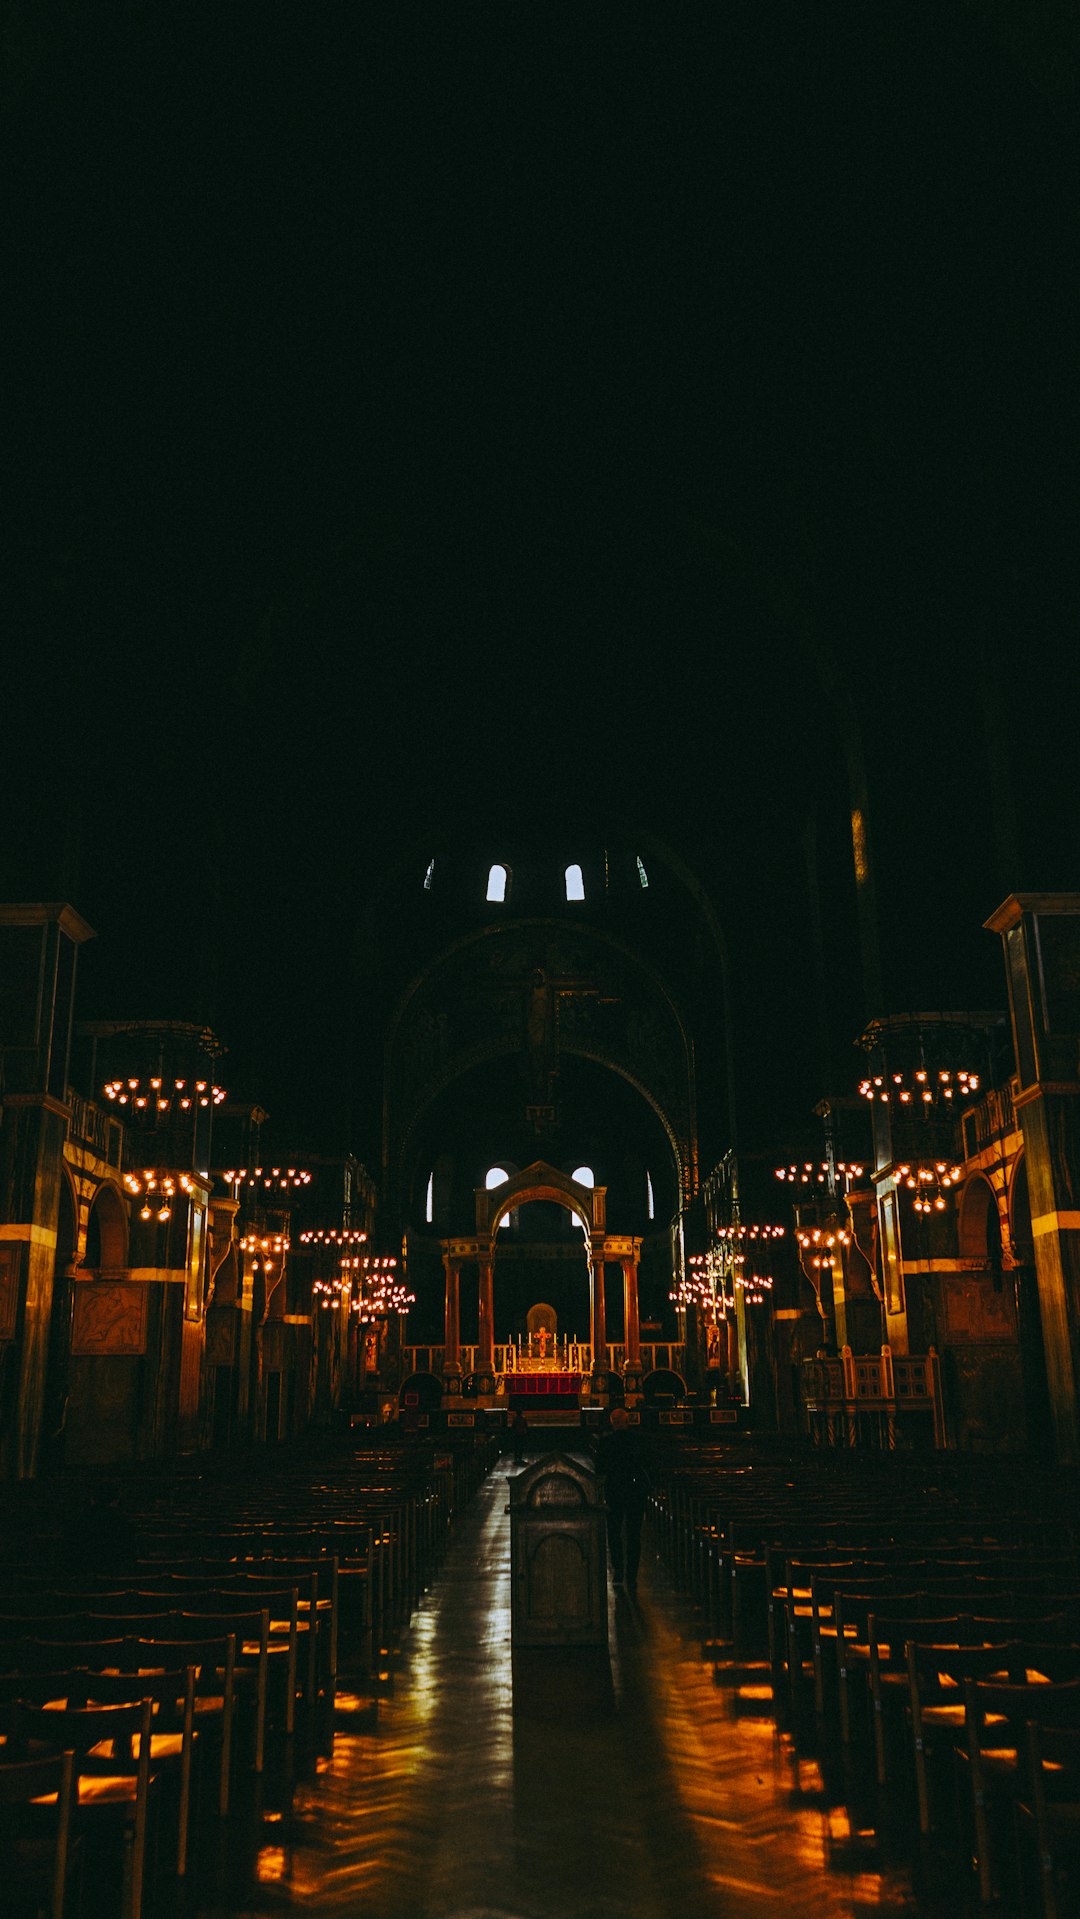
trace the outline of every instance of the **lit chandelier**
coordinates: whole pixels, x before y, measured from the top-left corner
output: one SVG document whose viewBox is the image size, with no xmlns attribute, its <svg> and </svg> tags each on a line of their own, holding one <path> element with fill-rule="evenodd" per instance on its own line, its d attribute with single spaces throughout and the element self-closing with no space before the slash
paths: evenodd
<svg viewBox="0 0 1080 1919">
<path fill-rule="evenodd" d="M 809 1255 L 811 1264 L 817 1269 L 831 1269 L 842 1262 L 842 1249 L 851 1243 L 851 1232 L 838 1227 L 814 1228 L 799 1227 L 796 1235 L 804 1258 Z"/>
<path fill-rule="evenodd" d="M 285 1168 L 275 1167 L 267 1169 L 258 1167 L 245 1171 L 229 1169 L 222 1176 L 226 1182 L 237 1187 L 245 1186 L 250 1190 L 257 1189 L 262 1192 L 295 1190 L 310 1183 L 312 1176 L 310 1172 L 299 1170 L 293 1167 Z"/>
<path fill-rule="evenodd" d="M 304 1230 L 300 1235 L 301 1245 L 342 1247 L 366 1243 L 368 1235 L 364 1230 L 348 1228 L 338 1229 L 321 1228 Z"/>
<path fill-rule="evenodd" d="M 398 1261 L 396 1256 L 369 1254 L 343 1257 L 340 1263 L 344 1278 L 328 1283 L 337 1289 L 339 1298 L 344 1292 L 353 1292 L 352 1309 L 363 1324 L 397 1315 L 404 1316 L 415 1302 L 415 1296 L 398 1277 Z"/>
<path fill-rule="evenodd" d="M 863 1165 L 850 1162 L 836 1162 L 832 1169 L 829 1162 L 824 1160 L 798 1163 L 777 1167 L 774 1172 L 778 1180 L 795 1185 L 827 1185 L 831 1170 L 843 1178 L 846 1186 L 849 1190 L 852 1182 L 862 1179 L 866 1170 Z"/>
<path fill-rule="evenodd" d="M 935 1071 L 922 1067 L 912 1072 L 891 1072 L 868 1076 L 861 1081 L 859 1088 L 860 1096 L 870 1101 L 929 1107 L 938 1103 L 955 1105 L 978 1096 L 980 1088 L 980 1074 L 964 1070 L 951 1071 L 943 1069 Z"/>
<path fill-rule="evenodd" d="M 773 1278 L 768 1275 L 754 1273 L 746 1274 L 736 1273 L 734 1280 L 735 1288 L 743 1291 L 746 1305 L 757 1305 L 765 1303 L 766 1295 L 773 1290 Z"/>
<path fill-rule="evenodd" d="M 338 1274 L 329 1279 L 318 1277 L 313 1284 L 313 1297 L 324 1310 L 341 1303 L 351 1291 L 350 1283 Z"/>
<path fill-rule="evenodd" d="M 710 1307 L 716 1298 L 713 1286 L 704 1269 L 704 1261 L 707 1256 L 695 1255 L 689 1258 L 687 1272 L 680 1277 L 676 1285 L 669 1293 L 669 1299 L 679 1307 Z"/>
<path fill-rule="evenodd" d="M 760 1225 L 756 1224 L 748 1225 L 739 1223 L 716 1228 L 717 1238 L 722 1241 L 739 1241 L 772 1240 L 784 1238 L 786 1230 L 783 1226 L 770 1224 Z"/>
<path fill-rule="evenodd" d="M 146 1169 L 138 1174 L 129 1172 L 123 1176 L 125 1188 L 131 1196 L 143 1199 L 139 1217 L 145 1221 L 151 1219 L 155 1211 L 160 1222 L 165 1223 L 171 1216 L 173 1203 L 178 1191 L 190 1195 L 195 1188 L 191 1175 Z"/>
<path fill-rule="evenodd" d="M 113 1079 L 103 1086 L 104 1097 L 119 1105 L 129 1107 L 133 1115 L 148 1116 L 169 1112 L 175 1108 L 184 1111 L 220 1105 L 226 1099 L 226 1091 L 221 1087 L 208 1081 L 177 1078 L 172 1081 L 156 1076 L 146 1079 L 136 1077 Z"/>
<path fill-rule="evenodd" d="M 273 1252 L 279 1255 L 289 1251 L 291 1243 L 287 1235 L 280 1233 L 259 1234 L 255 1231 L 242 1236 L 239 1243 L 241 1251 L 259 1253 Z"/>
<path fill-rule="evenodd" d="M 958 1183 L 962 1176 L 962 1167 L 948 1162 L 902 1163 L 896 1167 L 897 1182 L 914 1193 L 914 1210 L 926 1214 L 945 1211 L 947 1207 L 946 1193 Z"/>
</svg>

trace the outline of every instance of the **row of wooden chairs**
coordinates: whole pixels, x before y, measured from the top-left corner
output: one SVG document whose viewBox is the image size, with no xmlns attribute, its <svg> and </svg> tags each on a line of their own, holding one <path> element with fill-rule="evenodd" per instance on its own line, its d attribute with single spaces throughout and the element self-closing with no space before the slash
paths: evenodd
<svg viewBox="0 0 1080 1919">
<path fill-rule="evenodd" d="M 12 1496 L 16 1520 L 0 1547 L 0 1842 L 12 1838 L 11 1857 L 37 1872 L 41 1907 L 59 1916 L 73 1868 L 97 1867 L 103 1826 L 117 1840 L 124 1865 L 124 1913 L 139 1919 L 156 1865 L 185 1874 L 198 1798 L 203 1818 L 229 1815 L 238 1762 L 264 1770 L 270 1737 L 293 1735 L 302 1708 L 330 1727 L 342 1647 L 368 1671 L 441 1559 L 454 1514 L 488 1468 L 483 1449 L 449 1447 L 441 1460 L 389 1448 L 308 1460 L 295 1471 L 277 1459 L 274 1473 L 177 1477 L 163 1498 L 151 1474 L 122 1489 L 127 1524 L 102 1527 L 103 1550 L 84 1523 L 75 1550 L 64 1537 L 63 1498 L 33 1509 L 23 1492 Z M 9 1820 L 21 1800 L 25 1817 L 17 1845 Z"/>
<path fill-rule="evenodd" d="M 1080 1780 L 1074 1762 L 1080 1727 L 1080 1574 L 1073 1532 L 1016 1474 L 994 1485 L 981 1467 L 944 1474 L 937 1490 L 878 1465 L 820 1472 L 813 1462 L 732 1462 L 699 1450 L 672 1460 L 656 1477 L 652 1506 L 658 1542 L 677 1581 L 702 1607 L 707 1641 L 722 1633 L 744 1648 L 767 1647 L 776 1715 L 798 1739 L 813 1708 L 814 1737 L 869 1749 L 875 1782 L 884 1793 L 911 1794 L 923 1842 L 946 1837 L 976 1866 L 979 1895 L 988 1901 L 1028 1863 L 1044 1914 L 1056 1919 L 1066 1846 L 1080 1835 Z M 1015 1871 L 1000 1838 L 1002 1819 L 992 1814 L 995 1799 L 1030 1843 L 1017 1849 Z"/>
</svg>

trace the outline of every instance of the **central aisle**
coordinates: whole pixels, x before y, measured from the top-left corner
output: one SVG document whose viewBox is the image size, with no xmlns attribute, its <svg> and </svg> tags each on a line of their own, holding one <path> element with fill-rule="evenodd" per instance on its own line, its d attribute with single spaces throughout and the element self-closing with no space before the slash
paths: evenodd
<svg viewBox="0 0 1080 1919">
<path fill-rule="evenodd" d="M 836 1868 L 849 1835 L 832 1829 L 814 1767 L 800 1777 L 767 1717 L 735 1717 L 697 1643 L 677 1631 L 678 1606 L 646 1548 L 639 1599 L 610 1596 L 611 1666 L 533 1654 L 527 1688 L 518 1676 L 517 1709 L 511 1656 L 507 1466 L 502 1463 L 482 1487 L 405 1637 L 393 1693 L 381 1701 L 376 1732 L 339 1732 L 315 1783 L 298 1789 L 286 1831 L 269 1829 L 260 1860 L 261 1897 L 251 1910 L 370 1914 L 375 1919 L 668 1919 L 760 1919 L 779 1913 L 838 1919 L 866 1911 L 915 1912 L 914 1901 L 873 1874 Z"/>
</svg>

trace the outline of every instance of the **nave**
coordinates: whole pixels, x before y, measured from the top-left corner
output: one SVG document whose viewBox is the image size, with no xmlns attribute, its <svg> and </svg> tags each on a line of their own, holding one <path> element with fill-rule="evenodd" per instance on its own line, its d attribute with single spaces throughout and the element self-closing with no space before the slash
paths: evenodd
<svg viewBox="0 0 1080 1919">
<path fill-rule="evenodd" d="M 508 1464 L 500 1461 L 459 1523 L 446 1558 L 399 1640 L 374 1724 L 350 1712 L 348 1680 L 343 1674 L 332 1755 L 319 1760 L 316 1776 L 280 1798 L 268 1778 L 260 1829 L 246 1853 L 255 1883 L 235 1886 L 228 1902 L 197 1903 L 199 1919 L 246 1915 L 369 1913 L 376 1919 L 422 1914 L 427 1919 L 607 1919 L 753 1919 L 778 1912 L 832 1919 L 873 1911 L 891 1914 L 922 1911 L 902 1865 L 889 1872 L 854 1845 L 843 1812 L 826 1804 L 819 1770 L 778 1733 L 767 1708 L 767 1669 L 740 1670 L 741 1692 L 733 1685 L 730 1660 L 706 1658 L 699 1625 L 675 1592 L 647 1531 L 638 1597 L 609 1589 L 610 1654 L 544 1651 L 511 1658 Z"/>
</svg>

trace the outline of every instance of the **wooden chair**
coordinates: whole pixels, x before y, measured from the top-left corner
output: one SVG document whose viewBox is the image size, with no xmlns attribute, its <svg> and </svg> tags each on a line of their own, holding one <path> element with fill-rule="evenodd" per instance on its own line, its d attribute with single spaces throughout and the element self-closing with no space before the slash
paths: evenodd
<svg viewBox="0 0 1080 1919">
<path fill-rule="evenodd" d="M 1021 1767 L 1020 1793 L 1015 1808 L 1018 1841 L 1022 1842 L 1026 1830 L 1031 1832 L 1038 1867 L 1036 1873 L 1043 1919 L 1060 1919 L 1080 1902 L 1080 1730 L 1043 1725 L 1037 1718 L 1027 1722 L 1020 1751 Z"/>
<path fill-rule="evenodd" d="M 992 1831 L 1001 1824 L 1001 1815 L 1019 1796 L 1022 1754 L 1028 1721 L 1036 1718 L 1042 1727 L 1080 1730 L 1080 1678 L 1059 1682 L 1016 1683 L 1028 1670 L 1027 1648 L 1017 1648 L 1010 1664 L 1009 1682 L 965 1680 L 965 1737 L 955 1756 L 959 1767 L 968 1769 L 969 1779 L 965 1802 L 969 1810 L 980 1897 L 985 1904 L 993 1898 L 999 1863 L 992 1852 Z M 1045 1783 L 1040 1772 L 1039 1787 L 1045 1796 Z"/>
<path fill-rule="evenodd" d="M 6 1895 L 13 1901 L 32 1900 L 39 1910 L 47 1910 L 50 1919 L 64 1919 L 71 1851 L 76 1778 L 74 1752 L 68 1751 L 0 1764 L 0 1855 Z"/>
<path fill-rule="evenodd" d="M 171 1670 L 117 1674 L 82 1674 L 73 1680 L 67 1696 L 68 1709 L 139 1703 L 148 1698 L 152 1703 L 152 1728 L 150 1738 L 150 1761 L 164 1785 L 175 1785 L 176 1823 L 176 1876 L 183 1877 L 187 1871 L 196 1736 L 195 1717 L 195 1665 L 189 1664 Z"/>
<path fill-rule="evenodd" d="M 235 1607 L 221 1612 L 185 1612 L 176 1616 L 171 1637 L 177 1641 L 221 1641 L 232 1637 L 235 1642 L 235 1671 L 237 1688 L 253 1699 L 253 1765 L 256 1772 L 264 1771 L 269 1697 L 269 1641 L 270 1615 L 268 1609 L 247 1610 Z"/>
<path fill-rule="evenodd" d="M 75 1826 L 93 1844 L 115 1834 L 121 1839 L 125 1919 L 141 1919 L 145 1886 L 147 1842 L 154 1775 L 151 1771 L 151 1735 L 152 1701 L 148 1698 L 134 1704 L 83 1709 L 18 1706 L 12 1740 L 13 1751 L 23 1746 L 32 1758 L 31 1746 L 74 1751 L 78 1761 L 78 1791 Z"/>
<path fill-rule="evenodd" d="M 951 1750 L 965 1719 L 964 1682 L 978 1678 L 1008 1677 L 1013 1647 L 1008 1643 L 978 1646 L 935 1645 L 908 1641 L 905 1651 L 908 1676 L 908 1710 L 920 1833 L 925 1837 L 933 1830 L 928 1760 Z"/>
<path fill-rule="evenodd" d="M 154 1679 L 164 1671 L 191 1667 L 194 1680 L 193 1713 L 203 1761 L 210 1750 L 216 1751 L 218 1760 L 217 1810 L 223 1818 L 229 1810 L 235 1726 L 237 1641 L 235 1632 L 224 1636 L 175 1640 L 130 1640 L 124 1646 L 124 1683 Z"/>
</svg>

